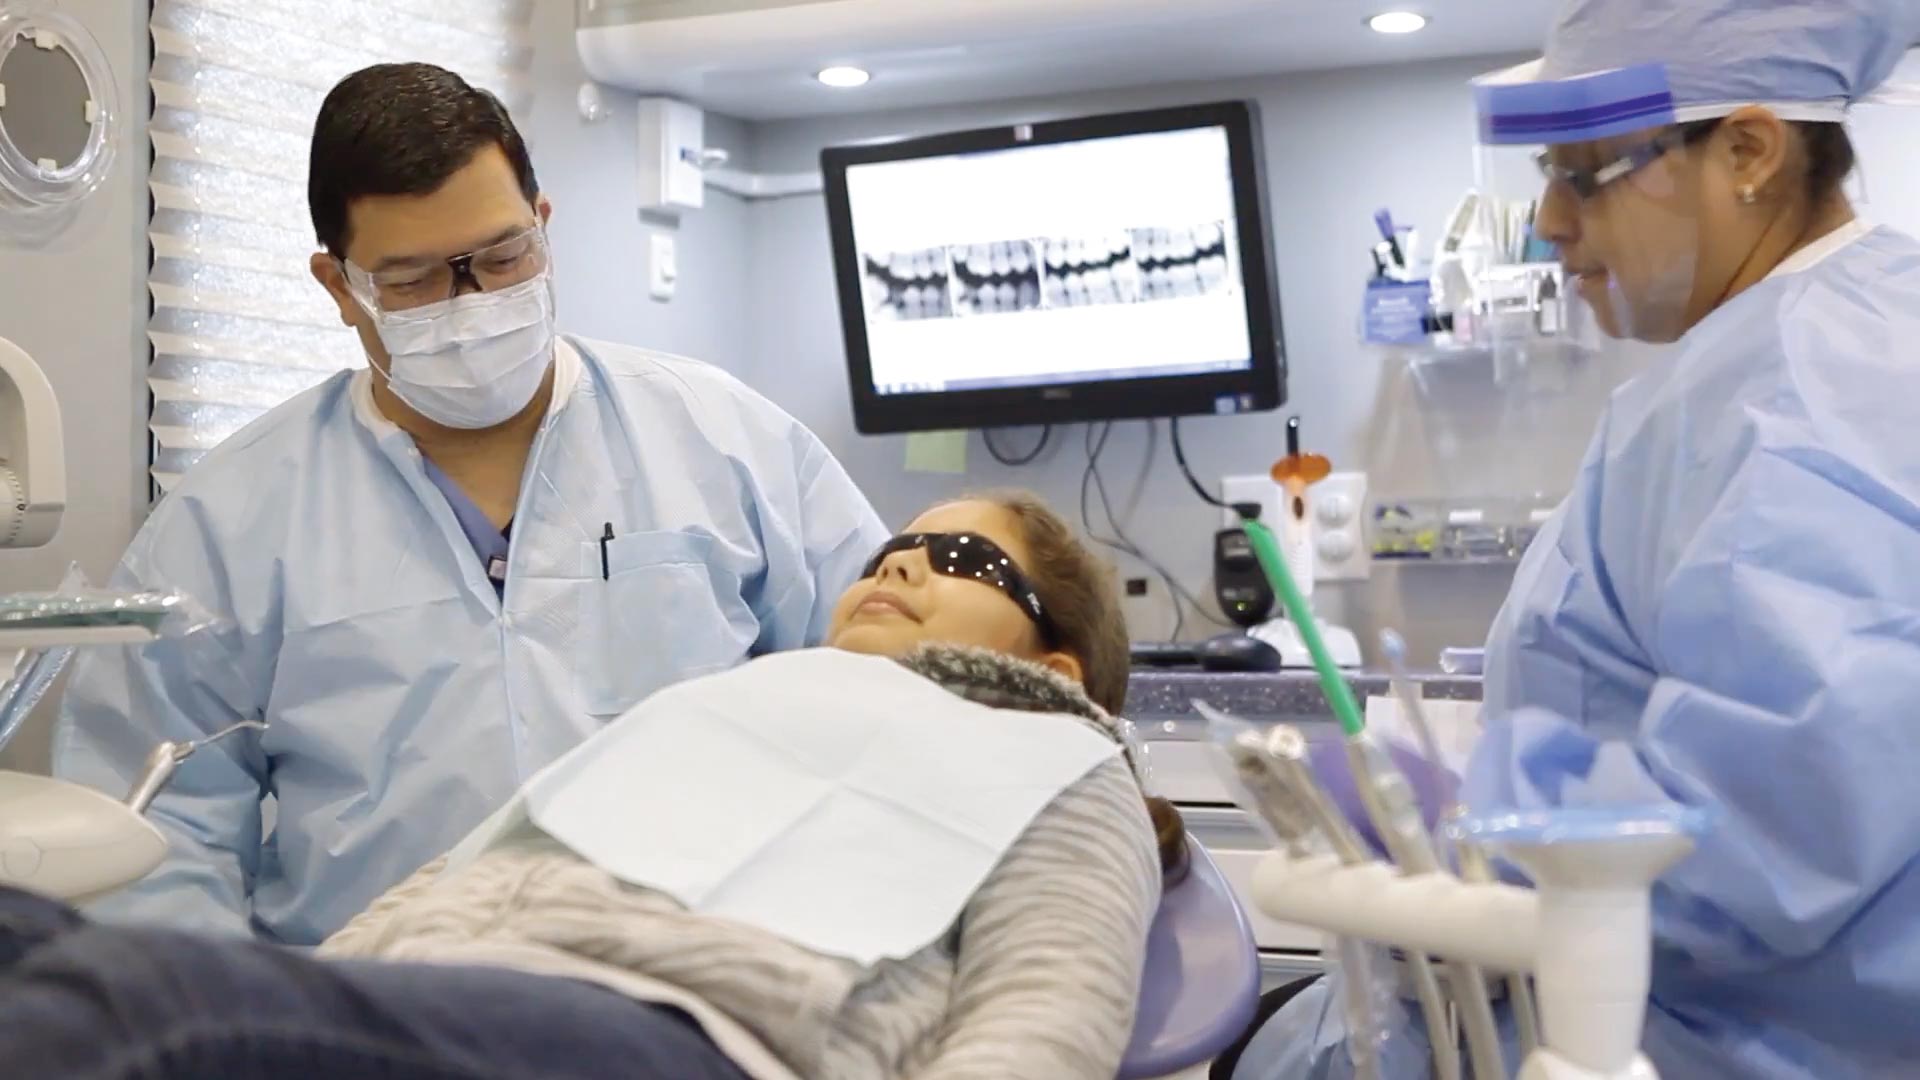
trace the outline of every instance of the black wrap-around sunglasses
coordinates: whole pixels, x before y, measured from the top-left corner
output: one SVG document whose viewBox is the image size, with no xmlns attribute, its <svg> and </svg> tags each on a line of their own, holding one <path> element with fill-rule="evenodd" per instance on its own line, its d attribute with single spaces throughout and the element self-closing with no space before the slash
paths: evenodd
<svg viewBox="0 0 1920 1080">
<path fill-rule="evenodd" d="M 1049 646 L 1057 644 L 1057 630 L 1031 583 L 1012 558 L 999 545 L 978 533 L 961 532 L 957 533 L 906 533 L 895 536 L 883 544 L 866 565 L 861 576 L 865 579 L 875 577 L 888 556 L 904 551 L 925 549 L 931 570 L 942 575 L 981 582 L 997 589 L 1015 602 L 1034 623 Z"/>
</svg>

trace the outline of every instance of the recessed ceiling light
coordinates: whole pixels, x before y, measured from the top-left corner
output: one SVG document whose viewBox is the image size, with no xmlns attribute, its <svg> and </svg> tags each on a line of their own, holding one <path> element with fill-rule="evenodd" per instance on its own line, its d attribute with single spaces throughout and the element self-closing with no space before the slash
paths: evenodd
<svg viewBox="0 0 1920 1080">
<path fill-rule="evenodd" d="M 1384 34 L 1408 34 L 1416 32 L 1424 28 L 1428 22 L 1426 17 L 1418 13 L 1407 11 L 1392 11 L 1373 15 L 1367 21 L 1368 26 L 1376 32 Z"/>
<path fill-rule="evenodd" d="M 837 88 L 853 88 L 865 85 L 870 79 L 870 74 L 862 68 L 842 65 L 825 68 L 816 74 L 817 81 L 827 86 Z"/>
</svg>

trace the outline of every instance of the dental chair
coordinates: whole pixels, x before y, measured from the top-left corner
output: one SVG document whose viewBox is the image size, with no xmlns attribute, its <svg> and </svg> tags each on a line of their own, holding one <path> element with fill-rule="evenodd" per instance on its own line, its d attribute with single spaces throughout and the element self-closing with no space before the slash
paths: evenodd
<svg viewBox="0 0 1920 1080">
<path fill-rule="evenodd" d="M 1204 1067 L 1244 1033 L 1258 1005 L 1260 977 L 1257 949 L 1248 917 L 1223 874 L 1202 845 L 1188 835 L 1189 868 L 1186 876 L 1165 891 L 1150 931 L 1139 1004 L 1132 1035 L 1117 1080 L 1150 1080 L 1163 1077 L 1204 1076 Z"/>
</svg>

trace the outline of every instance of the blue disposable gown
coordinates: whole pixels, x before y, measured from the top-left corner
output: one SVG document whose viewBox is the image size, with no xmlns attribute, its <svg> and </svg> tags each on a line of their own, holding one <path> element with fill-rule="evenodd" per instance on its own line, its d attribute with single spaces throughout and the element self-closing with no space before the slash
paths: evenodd
<svg viewBox="0 0 1920 1080">
<path fill-rule="evenodd" d="M 1664 1076 L 1839 1079 L 1920 1075 L 1920 727 L 1920 341 L 1920 242 L 1886 229 L 1869 232 L 1809 267 L 1776 275 L 1735 298 L 1688 334 L 1677 357 L 1616 393 L 1568 502 L 1529 550 L 1488 644 L 1487 733 L 1473 758 L 1464 794 L 1476 807 L 1545 807 L 1662 800 L 1709 808 L 1718 820 L 1697 851 L 1656 886 L 1653 984 L 1644 1047 Z M 1236 1074 L 1242 1080 L 1349 1075 L 1338 1009 L 1321 986 L 1295 1000 L 1260 1033 Z M 1392 1076 L 1424 1075 L 1424 1049 L 1402 1046 Z"/>
<path fill-rule="evenodd" d="M 125 555 L 115 585 L 180 589 L 231 621 L 226 629 L 131 650 L 89 650 L 78 659 L 55 740 L 55 772 L 120 796 L 155 741 L 196 737 L 247 717 L 266 720 L 264 734 L 217 743 L 186 762 L 150 814 L 171 842 L 170 858 L 149 878 L 98 905 L 98 913 L 205 928 L 254 929 L 286 943 L 315 944 L 420 864 L 448 849 L 534 773 L 657 688 L 766 652 L 818 643 L 838 597 L 887 534 L 866 501 L 823 445 L 801 425 L 715 367 L 627 348 L 571 341 L 584 362 L 573 390 L 550 412 L 534 443 L 516 513 L 504 599 L 498 595 L 410 437 L 356 412 L 351 376 L 343 374 L 284 405 L 208 455 L 156 509 Z M 611 524 L 604 579 L 600 537 Z M 263 797 L 274 821 L 263 840 Z"/>
</svg>

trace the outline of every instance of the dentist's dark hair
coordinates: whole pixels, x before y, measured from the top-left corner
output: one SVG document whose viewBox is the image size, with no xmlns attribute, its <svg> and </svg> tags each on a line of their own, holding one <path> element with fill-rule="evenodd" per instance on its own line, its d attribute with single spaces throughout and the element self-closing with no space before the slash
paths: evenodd
<svg viewBox="0 0 1920 1080">
<path fill-rule="evenodd" d="M 309 208 L 318 242 L 334 257 L 343 257 L 349 241 L 348 215 L 352 202 L 363 197 L 425 195 L 436 191 L 486 147 L 497 146 L 505 155 L 529 204 L 536 200 L 539 190 L 526 144 L 504 105 L 490 92 L 476 88 L 451 71 L 425 63 L 378 64 L 348 75 L 328 93 L 317 116 L 310 151 L 308 191 Z"/>
</svg>

